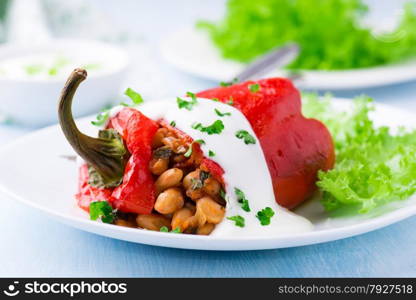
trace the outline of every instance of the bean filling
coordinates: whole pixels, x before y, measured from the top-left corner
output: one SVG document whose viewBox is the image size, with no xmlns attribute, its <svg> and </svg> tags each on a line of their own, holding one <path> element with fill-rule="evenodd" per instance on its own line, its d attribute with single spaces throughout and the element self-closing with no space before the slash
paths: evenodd
<svg viewBox="0 0 416 300">
<path fill-rule="evenodd" d="M 157 130 L 152 143 L 152 159 L 149 165 L 149 169 L 154 176 L 155 182 L 156 200 L 152 214 L 148 215 L 139 215 L 118 213 L 115 224 L 130 227 L 137 227 L 155 231 L 166 230 L 191 234 L 208 235 L 213 231 L 216 225 L 221 222 L 225 214 L 225 200 L 220 196 L 224 186 L 200 165 L 204 157 L 199 145 L 180 135 L 175 131 L 165 127 L 161 127 Z M 188 147 L 192 147 L 191 153 Z"/>
</svg>

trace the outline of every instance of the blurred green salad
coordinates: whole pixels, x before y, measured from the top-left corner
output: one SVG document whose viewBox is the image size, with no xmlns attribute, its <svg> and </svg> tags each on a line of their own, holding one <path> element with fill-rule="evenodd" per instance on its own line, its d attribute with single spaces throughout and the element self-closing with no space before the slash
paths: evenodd
<svg viewBox="0 0 416 300">
<path fill-rule="evenodd" d="M 0 0 L 0 42 L 3 42 L 5 39 L 6 34 L 5 27 L 5 21 L 8 8 L 9 4 L 10 4 L 10 0 Z"/>
<path fill-rule="evenodd" d="M 369 113 L 375 108 L 370 97 L 362 96 L 355 99 L 354 108 L 351 112 L 337 112 L 331 106 L 330 96 L 320 101 L 316 95 L 304 95 L 303 111 L 306 116 L 315 118 L 322 121 L 329 129 L 334 139 L 336 155 L 336 163 L 335 168 L 327 172 L 320 172 L 317 184 L 323 192 L 322 203 L 327 211 L 332 211 L 338 215 L 360 213 L 366 213 L 386 203 L 406 199 L 416 192 L 416 131 L 405 131 L 402 127 L 397 133 L 392 134 L 388 127 L 376 127 L 369 117 Z"/>
<path fill-rule="evenodd" d="M 4 18 L 5 18 L 9 3 L 9 0 L 1 0 L 0 3 L 0 20 L 4 20 Z"/>
<path fill-rule="evenodd" d="M 298 43 L 301 49 L 301 54 L 288 68 L 293 69 L 337 70 L 369 67 L 392 63 L 416 56 L 416 5 L 415 1 L 407 3 L 398 25 L 392 32 L 375 35 L 370 28 L 365 26 L 363 20 L 369 8 L 360 0 L 250 0 L 228 0 L 227 11 L 223 20 L 217 23 L 202 21 L 196 25 L 200 28 L 206 30 L 224 58 L 230 59 L 242 62 L 249 62 L 254 58 L 276 47 L 291 41 Z"/>
</svg>

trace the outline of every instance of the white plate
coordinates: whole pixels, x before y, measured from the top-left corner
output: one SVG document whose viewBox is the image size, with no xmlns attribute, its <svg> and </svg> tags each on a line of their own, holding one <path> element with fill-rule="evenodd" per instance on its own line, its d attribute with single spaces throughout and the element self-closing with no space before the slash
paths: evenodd
<svg viewBox="0 0 416 300">
<path fill-rule="evenodd" d="M 6 196 L 16 201 L 20 201 L 64 223 L 77 228 L 105 236 L 138 243 L 179 248 L 211 250 L 247 250 L 279 248 L 306 245 L 336 240 L 356 235 L 377 229 L 399 221 L 416 214 L 416 197 L 403 201 L 397 202 L 376 212 L 372 215 L 332 219 L 326 215 L 318 201 L 311 201 L 296 211 L 310 220 L 315 226 L 313 231 L 305 233 L 278 237 L 256 238 L 240 238 L 236 237 L 222 238 L 203 236 L 154 232 L 111 225 L 89 220 L 88 215 L 77 207 L 74 197 L 77 183 L 77 171 L 75 163 L 61 157 L 63 155 L 72 155 L 73 152 L 57 126 L 52 126 L 23 137 L 4 147 L 0 151 L 0 192 Z M 376 124 L 383 124 L 394 127 L 401 125 L 409 127 L 414 127 L 416 116 L 408 112 L 382 105 L 378 105 L 373 117 Z M 351 101 L 337 100 L 333 102 L 337 109 L 348 109 Z M 83 119 L 78 122 L 82 130 L 91 132 L 91 126 L 88 119 Z"/>
<path fill-rule="evenodd" d="M 206 32 L 192 28 L 188 28 L 176 32 L 163 41 L 161 45 L 161 53 L 166 61 L 181 70 L 203 78 L 210 79 L 218 82 L 231 80 L 244 68 L 244 64 L 222 58 L 218 49 L 213 45 Z M 306 89 L 325 89 L 334 90 L 364 88 L 393 84 L 412 80 L 416 79 L 416 59 L 406 63 L 370 68 L 340 71 L 301 71 L 302 76 L 300 80 L 295 83 L 298 87 Z M 287 73 L 283 71 L 276 71 L 264 77 L 281 76 L 286 77 Z"/>
</svg>

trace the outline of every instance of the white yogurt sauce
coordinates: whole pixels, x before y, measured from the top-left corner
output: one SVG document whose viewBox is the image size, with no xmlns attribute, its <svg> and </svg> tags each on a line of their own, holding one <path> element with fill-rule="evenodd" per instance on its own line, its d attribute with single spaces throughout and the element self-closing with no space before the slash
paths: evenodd
<svg viewBox="0 0 416 300">
<path fill-rule="evenodd" d="M 29 54 L 7 58 L 0 61 L 0 76 L 15 79 L 47 79 L 56 78 L 61 79 L 66 78 L 69 73 L 76 67 L 80 67 L 84 68 L 88 71 L 94 73 L 101 70 L 106 63 L 95 58 L 54 51 L 49 53 Z"/>
<path fill-rule="evenodd" d="M 164 119 L 168 122 L 174 121 L 177 127 L 195 140 L 203 139 L 205 143 L 201 147 L 206 157 L 208 157 L 208 151 L 212 150 L 216 155 L 210 158 L 219 164 L 225 172 L 223 177 L 226 185 L 226 215 L 223 221 L 217 225 L 211 236 L 222 236 L 226 237 L 235 236 L 253 237 L 266 236 L 279 236 L 308 231 L 312 230 L 312 225 L 308 220 L 289 211 L 278 205 L 275 200 L 271 179 L 262 149 L 256 137 L 256 144 L 246 145 L 242 139 L 238 139 L 235 135 L 238 130 L 245 130 L 255 136 L 250 124 L 242 113 L 232 106 L 210 100 L 199 98 L 196 106 L 190 111 L 183 108 L 179 109 L 175 99 L 166 99 L 166 101 L 149 102 L 136 107 L 146 116 L 154 120 Z M 219 134 L 208 134 L 192 128 L 192 124 L 199 123 L 207 127 L 217 120 L 221 120 L 226 128 Z M 266 207 L 272 208 L 275 214 L 271 219 L 270 225 L 262 226 L 256 216 L 257 212 Z M 249 201 L 250 212 L 243 211 L 234 191 L 235 187 L 241 189 Z M 245 227 L 237 227 L 233 221 L 227 219 L 227 217 L 239 215 L 245 218 Z M 230 112 L 231 116 L 220 117 L 215 113 L 214 108 L 223 113 Z M 115 107 L 110 114 L 114 115 L 123 107 Z M 185 97 L 182 99 L 191 100 Z"/>
</svg>

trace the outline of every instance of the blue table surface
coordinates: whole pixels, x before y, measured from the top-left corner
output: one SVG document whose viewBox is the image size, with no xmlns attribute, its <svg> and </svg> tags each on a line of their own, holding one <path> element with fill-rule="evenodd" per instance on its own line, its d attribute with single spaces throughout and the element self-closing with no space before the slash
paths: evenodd
<svg viewBox="0 0 416 300">
<path fill-rule="evenodd" d="M 0 221 L 0 276 L 19 276 L 130 277 L 289 277 L 394 276 L 416 276 L 416 236 L 413 231 L 416 226 L 416 216 L 379 230 L 347 239 L 317 245 L 275 250 L 235 252 L 217 252 L 182 250 L 142 245 L 112 239 L 84 232 L 56 222 L 22 204 L 1 198 Z M 378 101 L 409 110 L 416 110 L 416 81 L 396 85 L 370 89 L 332 92 L 337 96 L 351 97 L 364 93 L 373 97 Z M 154 51 L 154 61 L 159 73 L 164 75 L 165 92 L 174 95 L 181 95 L 188 90 L 195 91 L 210 87 L 213 83 L 184 74 L 164 64 Z M 166 26 L 167 18 L 159 17 L 166 23 L 158 24 L 161 37 L 178 27 L 189 23 L 204 14 L 209 14 L 223 5 L 221 1 L 198 1 L 199 7 L 189 5 L 194 1 L 177 0 L 183 4 L 182 16 L 175 15 L 173 26 Z M 132 18 L 132 12 L 139 10 L 144 1 L 125 1 L 126 10 L 121 12 L 107 2 L 103 5 L 96 0 L 89 0 L 108 12 L 112 12 L 117 22 L 129 28 L 138 22 L 151 23 L 149 16 Z M 4 144 L 32 130 L 3 124 L 0 128 L 0 143 Z M 149 47 L 156 47 L 158 38 L 149 41 Z M 117 20 L 117 10 L 120 15 Z"/>
</svg>

